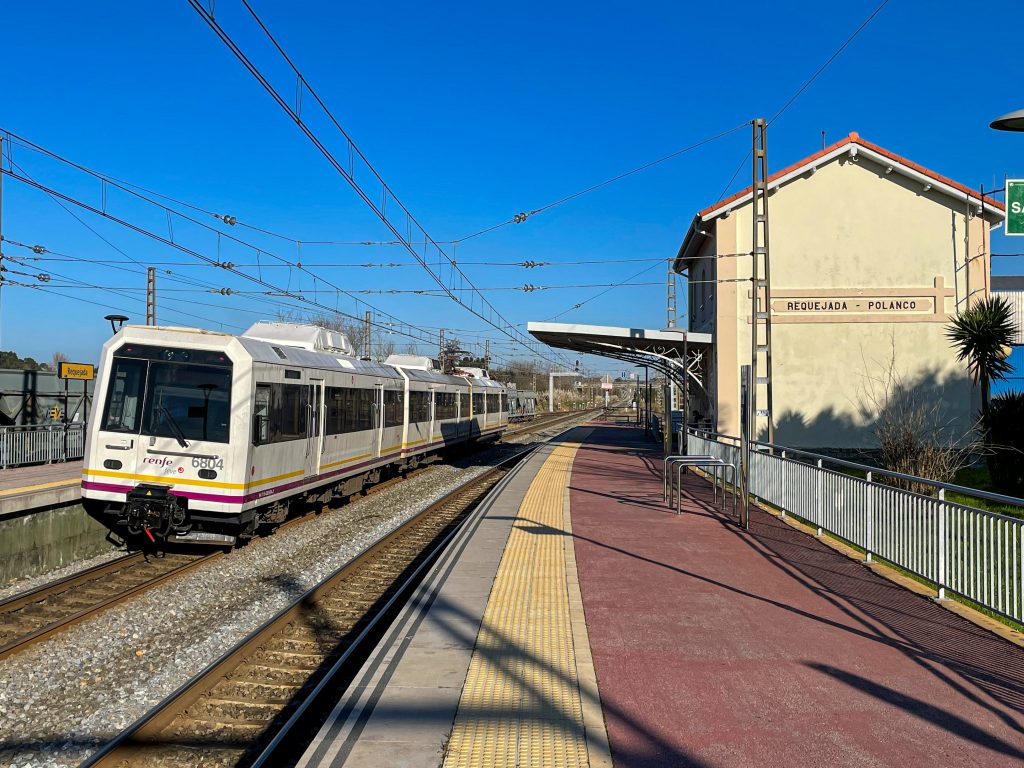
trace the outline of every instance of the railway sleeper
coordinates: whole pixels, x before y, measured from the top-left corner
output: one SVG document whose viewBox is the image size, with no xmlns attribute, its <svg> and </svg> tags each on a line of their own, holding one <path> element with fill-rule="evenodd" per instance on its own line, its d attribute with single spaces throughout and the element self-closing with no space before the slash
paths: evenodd
<svg viewBox="0 0 1024 768">
<path fill-rule="evenodd" d="M 233 725 L 259 726 L 261 729 L 273 721 L 284 709 L 295 708 L 288 704 L 270 703 L 259 701 L 238 701 L 231 699 L 222 699 L 209 697 L 199 700 L 188 709 L 186 714 L 190 720 L 221 723 Z"/>
<path fill-rule="evenodd" d="M 178 718 L 161 736 L 162 741 L 169 742 L 212 746 L 219 743 L 226 749 L 235 748 L 247 749 L 266 729 L 266 723 L 250 723 L 238 721 L 214 721 L 191 717 L 189 709 L 183 716 Z M 146 765 L 156 763 L 151 761 Z"/>
<path fill-rule="evenodd" d="M 271 664 L 264 660 L 253 660 L 245 662 L 234 670 L 232 679 L 257 683 L 280 685 L 284 684 L 302 686 L 309 678 L 309 670 L 300 670 L 288 665 L 277 665 Z"/>
<path fill-rule="evenodd" d="M 234 768 L 245 754 L 245 750 L 240 748 L 231 749 L 211 748 L 200 745 L 176 745 L 172 747 L 147 747 L 145 755 L 149 765 L 160 766 L 160 768 L 195 768 L 199 766 L 206 768 Z"/>
<path fill-rule="evenodd" d="M 291 699 L 296 692 L 302 688 L 302 683 L 288 684 L 259 682 L 247 680 L 233 680 L 232 684 L 246 700 L 259 700 L 285 702 Z"/>
</svg>

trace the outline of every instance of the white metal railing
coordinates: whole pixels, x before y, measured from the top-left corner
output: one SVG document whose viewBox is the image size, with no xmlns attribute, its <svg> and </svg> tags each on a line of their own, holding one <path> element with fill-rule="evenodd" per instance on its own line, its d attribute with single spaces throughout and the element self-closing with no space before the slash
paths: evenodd
<svg viewBox="0 0 1024 768">
<path fill-rule="evenodd" d="M 84 425 L 79 422 L 66 425 L 46 425 L 8 426 L 0 427 L 0 469 L 27 464 L 47 463 L 82 458 L 84 454 L 85 430 Z"/>
<path fill-rule="evenodd" d="M 976 508 L 947 498 L 950 493 L 993 501 L 1024 511 L 1024 500 L 907 475 L 794 449 L 752 442 L 748 483 L 751 494 L 785 514 L 793 514 L 815 526 L 819 534 L 825 530 L 865 550 L 868 562 L 874 555 L 934 583 L 941 599 L 948 590 L 1015 621 L 1024 621 L 1024 520 Z M 717 456 L 739 468 L 740 458 L 739 438 L 688 429 L 687 452 Z M 901 481 L 910 487 L 930 489 L 930 493 L 920 493 L 878 482 L 879 478 Z"/>
</svg>

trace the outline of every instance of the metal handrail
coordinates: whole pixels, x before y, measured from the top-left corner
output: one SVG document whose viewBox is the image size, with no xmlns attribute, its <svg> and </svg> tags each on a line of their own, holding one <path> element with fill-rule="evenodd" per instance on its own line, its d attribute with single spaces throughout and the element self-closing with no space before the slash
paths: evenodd
<svg viewBox="0 0 1024 768">
<path fill-rule="evenodd" d="M 732 495 L 733 501 L 733 514 L 736 515 L 737 505 L 737 485 L 736 478 L 737 470 L 736 466 L 722 459 L 708 456 L 710 457 L 689 457 L 673 460 L 674 476 L 674 491 L 676 514 L 681 514 L 682 508 L 682 473 L 689 467 L 699 468 L 705 471 L 713 470 L 714 474 L 713 486 L 714 490 L 714 501 L 717 505 L 719 479 L 718 470 L 721 469 L 726 476 L 722 481 L 722 510 L 725 511 L 727 507 L 727 492 L 725 484 L 729 477 L 723 470 L 731 470 Z"/>
<path fill-rule="evenodd" d="M 85 424 L 73 422 L 62 424 L 25 425 L 0 426 L 0 469 L 29 464 L 42 464 L 81 458 L 84 454 Z"/>
<path fill-rule="evenodd" d="M 758 442 L 749 455 L 747 493 L 779 510 L 780 516 L 795 515 L 812 525 L 819 536 L 826 531 L 864 550 L 867 563 L 877 556 L 935 584 L 939 600 L 950 591 L 1014 621 L 1024 621 L 1024 518 L 992 512 L 947 499 L 947 490 L 1021 506 L 1024 500 L 886 470 L 796 449 Z M 694 452 L 722 455 L 726 461 L 737 461 L 740 449 L 734 437 L 690 428 L 687 447 Z M 935 496 L 876 481 L 879 474 L 939 489 Z M 864 471 L 864 478 L 823 466 L 827 462 Z"/>
<path fill-rule="evenodd" d="M 798 455 L 825 462 L 882 475 L 912 483 L 926 485 L 943 490 L 1024 508 L 1024 499 L 945 482 L 938 481 L 836 458 L 799 449 L 756 441 L 751 441 L 751 445 L 777 452 L 785 451 L 786 455 Z M 688 428 L 686 432 L 699 436 L 740 442 L 740 438 L 731 435 L 704 430 Z"/>
</svg>

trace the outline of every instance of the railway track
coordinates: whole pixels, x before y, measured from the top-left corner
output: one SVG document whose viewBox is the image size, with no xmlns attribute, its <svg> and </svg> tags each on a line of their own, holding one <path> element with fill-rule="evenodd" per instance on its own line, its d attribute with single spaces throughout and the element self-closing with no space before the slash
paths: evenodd
<svg viewBox="0 0 1024 768">
<path fill-rule="evenodd" d="M 461 522 L 531 449 L 526 449 L 459 487 L 374 544 L 305 594 L 126 730 L 82 765 L 87 766 L 246 766 L 279 764 L 288 748 L 278 751 L 327 683 L 344 675 L 377 623 L 395 607 L 453 535 Z"/>
<path fill-rule="evenodd" d="M 510 428 L 504 433 L 503 438 L 516 436 L 533 431 L 538 431 L 541 429 L 588 415 L 603 410 L 599 408 L 581 411 L 574 411 L 552 414 L 542 417 L 537 417 L 533 420 L 519 424 L 514 428 Z"/>
<path fill-rule="evenodd" d="M 16 596 L 0 603 L 0 659 L 25 649 L 81 622 L 120 602 L 186 573 L 223 553 L 218 551 L 203 555 L 164 554 L 158 557 L 141 553 L 133 553 Z M 545 428 L 585 415 L 581 410 L 533 420 L 506 432 L 506 436 L 516 436 Z M 426 466 L 411 472 L 404 477 L 390 478 L 366 490 L 365 495 L 376 494 L 410 477 L 429 470 Z M 312 512 L 291 519 L 276 529 L 280 530 L 300 524 L 316 514 Z"/>
<path fill-rule="evenodd" d="M 222 554 L 218 551 L 202 555 L 170 555 L 156 556 L 134 553 L 89 569 L 14 597 L 0 603 L 0 659 L 9 656 L 95 615 L 109 606 L 177 577 Z"/>
</svg>

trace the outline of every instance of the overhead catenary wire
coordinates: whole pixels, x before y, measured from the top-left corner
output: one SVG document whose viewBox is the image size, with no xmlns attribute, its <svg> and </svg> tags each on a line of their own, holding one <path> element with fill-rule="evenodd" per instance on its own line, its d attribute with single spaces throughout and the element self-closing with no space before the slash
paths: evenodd
<svg viewBox="0 0 1024 768">
<path fill-rule="evenodd" d="M 438 260 L 438 268 L 447 267 L 451 278 L 457 277 L 462 284 L 472 287 L 473 283 L 426 231 L 393 192 L 345 130 L 316 90 L 311 85 L 247 0 L 239 0 L 296 78 L 296 85 L 301 93 L 309 95 L 345 141 L 348 153 L 349 169 L 345 167 L 239 46 L 202 3 L 197 0 L 188 0 L 191 6 L 297 126 L 318 151 L 345 180 L 408 252 L 451 299 L 501 333 L 517 341 L 527 350 L 554 363 L 563 363 L 566 356 L 559 354 L 561 360 L 548 356 L 538 344 L 527 337 L 511 323 L 480 292 L 472 292 L 468 305 L 427 261 L 427 248 L 420 254 L 412 244 L 416 239 L 428 243 Z M 353 163 L 357 158 L 380 186 L 380 203 L 375 202 L 355 179 Z M 404 215 L 404 235 L 388 213 L 389 203 Z M 479 307 L 473 300 L 473 296 L 479 297 Z M 412 237 L 414 228 L 418 237 Z"/>
<path fill-rule="evenodd" d="M 213 265 L 218 263 L 215 259 L 140 226 L 96 208 L 92 205 L 12 171 L 3 170 L 9 177 L 54 195 L 95 215 L 100 216 L 148 238 Z M 226 268 L 226 271 L 273 291 L 273 295 L 287 296 L 296 299 L 308 307 L 312 307 L 327 313 L 346 317 L 361 324 L 365 319 L 321 303 L 267 282 L 263 279 L 234 268 Z M 417 327 L 394 318 L 394 323 L 402 328 L 400 334 L 427 342 L 428 340 L 418 333 Z M 374 319 L 370 323 L 379 325 L 379 320 Z M 390 317 L 386 312 L 380 314 Z"/>
<path fill-rule="evenodd" d="M 155 237 L 160 241 L 175 247 L 173 231 L 170 227 L 170 216 L 176 216 L 218 237 L 218 244 L 222 238 L 251 250 L 258 256 L 263 254 L 276 260 L 280 265 L 297 269 L 308 275 L 314 280 L 314 284 L 319 281 L 329 286 L 337 293 L 356 298 L 355 294 L 346 290 L 317 274 L 299 262 L 292 262 L 264 248 L 257 246 L 229 233 L 223 232 L 212 226 L 150 198 L 134 189 L 129 189 L 130 184 L 84 166 L 6 130 L 6 134 L 21 145 L 30 145 L 37 151 L 91 176 L 100 180 L 103 184 L 122 190 L 133 197 L 162 210 L 168 218 L 170 240 L 161 236 Z M 18 164 L 13 164 L 26 179 L 20 179 L 12 172 L 6 172 L 13 178 L 23 181 L 27 179 L 29 184 L 41 190 L 111 247 L 137 264 L 143 263 L 131 257 L 104 237 L 71 210 L 60 197 L 63 197 L 77 205 L 117 223 L 126 223 L 109 213 L 106 208 L 100 209 L 88 205 L 82 206 L 80 201 L 62 194 L 39 183 Z M 417 332 L 422 326 L 418 323 L 414 325 L 398 318 L 361 299 L 357 299 L 358 303 L 372 310 L 375 314 L 374 325 L 403 326 L 408 329 L 415 329 L 417 333 L 403 332 L 404 336 L 421 340 L 425 343 L 433 343 L 433 340 L 424 340 L 423 335 Z M 232 263 L 202 256 L 202 264 L 192 263 L 201 266 L 218 267 L 238 274 L 238 265 Z M 319 311 L 343 316 L 355 323 L 362 323 L 364 318 L 318 304 Z M 277 292 L 262 292 L 260 296 L 288 296 L 288 287 Z M 146 192 L 165 199 L 174 199 L 151 191 Z M 271 265 L 258 262 L 254 266 L 261 269 Z M 188 208 L 202 211 L 200 207 L 185 203 Z M 188 278 L 179 278 L 190 283 L 201 284 Z M 313 294 L 323 293 L 323 290 L 314 290 Z M 284 305 L 288 308 L 296 309 L 295 305 Z M 154 233 L 146 231 L 147 236 L 153 237 Z M 123 264 L 120 268 L 128 270 Z M 303 297 L 303 301 L 310 301 Z"/>
<path fill-rule="evenodd" d="M 528 293 L 555 290 L 576 290 L 584 288 L 647 287 L 655 285 L 663 285 L 663 281 L 625 284 L 621 283 L 573 284 L 563 285 L 538 285 L 479 287 L 474 290 L 491 291 L 518 291 Z M 300 295 L 310 294 L 323 295 L 333 293 L 329 289 L 292 289 L 285 294 L 272 291 L 254 291 L 229 288 L 194 288 L 164 287 L 161 292 L 182 293 L 211 293 L 223 295 L 257 296 Z M 400 294 L 443 297 L 447 295 L 437 289 L 358 289 L 352 292 L 369 295 Z M 117 287 L 89 284 L 82 287 L 96 288 L 113 291 L 135 291 L 144 292 L 146 288 L 139 286 L 123 286 Z M 698 281 L 693 282 L 721 283 L 733 280 L 724 280 Z M 36 276 L 25 272 L 28 277 Z"/>
<path fill-rule="evenodd" d="M 739 125 L 707 137 L 676 151 L 594 184 L 535 209 L 516 214 L 509 219 L 458 239 L 454 242 L 461 243 L 514 223 L 518 224 L 524 222 L 529 218 L 609 185 L 615 182 L 636 174 L 725 137 L 746 127 L 749 123 L 745 122 Z"/>
<path fill-rule="evenodd" d="M 861 24 L 839 47 L 789 98 L 774 114 L 768 122 L 770 124 L 779 118 L 820 76 L 874 19 L 888 3 L 890 0 L 883 0 Z M 579 308 L 614 289 L 630 282 L 635 277 L 629 278 L 618 286 L 609 287 L 600 293 L 574 305 L 549 319 L 553 320 Z M 750 158 L 750 150 L 748 150 L 720 194 L 718 199 L 724 199 L 739 173 Z M 722 134 L 715 138 L 721 138 L 749 125 L 749 121 L 742 124 Z M 490 231 L 497 227 L 492 227 L 483 231 Z M 512 222 L 505 222 L 501 226 Z"/>
<path fill-rule="evenodd" d="M 137 199 L 161 209 L 166 214 L 170 228 L 170 216 L 176 216 L 220 237 L 252 250 L 257 255 L 264 254 L 282 263 L 304 272 L 314 279 L 324 282 L 333 288 L 343 291 L 339 286 L 312 272 L 299 261 L 293 262 L 266 249 L 257 246 L 229 233 L 223 232 L 202 221 L 169 207 L 125 186 L 119 181 L 114 181 L 113 178 L 87 168 L 75 162 L 33 144 L 38 149 L 45 152 L 49 156 L 128 193 Z M 5 130 L 8 137 L 24 143 L 29 140 Z M 37 184 L 15 162 L 14 167 L 19 168 L 32 184 L 46 191 L 42 186 Z M 106 210 L 93 208 L 93 212 L 108 218 Z M 369 309 L 385 314 L 379 308 L 366 304 Z M 215 265 L 229 268 L 224 263 L 218 261 Z M 173 229 L 170 229 L 170 242 L 173 242 Z M 140 263 L 136 259 L 129 257 L 133 261 Z M 48 194 L 53 195 L 51 190 Z M 196 206 L 186 206 L 192 208 Z"/>
<path fill-rule="evenodd" d="M 785 102 L 766 122 L 769 126 L 779 118 L 821 75 L 864 30 L 886 6 L 890 0 L 883 0 L 854 31 L 829 57 Z M 734 172 L 718 197 L 719 200 L 724 199 L 735 180 L 750 158 L 750 150 L 748 149 L 743 159 Z"/>
<path fill-rule="evenodd" d="M 139 227 L 105 210 L 98 208 L 36 181 L 18 164 L 14 163 L 12 169 L 2 171 L 9 177 L 40 190 L 111 247 L 137 264 L 142 264 L 103 236 L 68 208 L 68 203 L 156 240 L 191 256 L 197 256 L 205 265 L 219 267 L 227 271 L 264 285 L 270 285 L 261 279 L 241 272 L 232 264 L 221 261 L 181 246 L 174 241 L 173 230 L 169 228 L 168 238 Z M 273 253 L 213 227 L 132 190 L 119 186 L 120 182 L 106 181 L 110 185 L 120 188 L 137 199 L 161 209 L 169 219 L 172 215 L 194 224 L 218 237 L 218 243 L 223 238 L 252 250 L 258 255 L 263 254 L 301 270 L 304 266 L 289 261 Z M 400 326 L 406 328 L 402 335 L 429 343 L 419 331 L 419 324 L 413 325 L 377 308 L 362 299 L 357 299 L 360 304 L 373 310 L 375 314 L 374 324 L 379 325 L 382 319 L 389 327 Z M 321 312 L 343 316 L 358 324 L 364 322 L 362 317 L 320 304 L 296 294 L 295 297 L 308 304 L 312 303 Z M 304 270 L 315 282 L 319 281 L 346 295 L 355 296 L 317 274 Z M 47 151 L 48 154 L 80 170 L 85 167 Z M 288 289 L 275 288 L 275 295 L 288 296 Z M 95 175 L 92 171 L 85 169 L 86 174 Z M 20 141 L 28 141 L 22 137 L 15 137 Z"/>
</svg>

